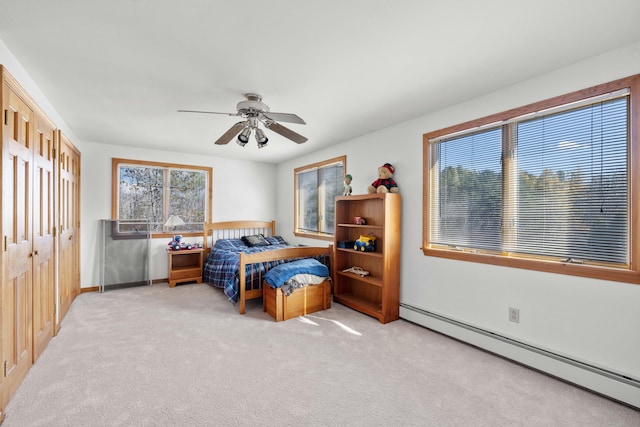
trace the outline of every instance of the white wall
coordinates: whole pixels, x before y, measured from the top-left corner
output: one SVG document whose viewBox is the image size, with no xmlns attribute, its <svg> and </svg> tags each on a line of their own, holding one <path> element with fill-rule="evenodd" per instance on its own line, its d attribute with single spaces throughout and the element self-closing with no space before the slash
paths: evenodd
<svg viewBox="0 0 640 427">
<path fill-rule="evenodd" d="M 276 165 L 270 164 L 187 154 L 175 152 L 155 151 L 124 146 L 88 143 L 82 154 L 81 187 L 81 213 L 82 287 L 97 286 L 100 278 L 99 261 L 100 248 L 99 219 L 111 219 L 111 158 L 120 158 L 213 167 L 213 221 L 224 221 L 242 219 L 271 220 L 275 218 L 276 188 L 272 186 L 256 185 L 256 183 L 275 182 L 276 176 Z M 168 259 L 165 249 L 169 238 L 158 238 L 152 240 L 151 257 L 151 279 L 166 279 L 168 275 Z M 197 242 L 197 238 L 184 238 L 190 242 Z"/>
<path fill-rule="evenodd" d="M 277 221 L 286 230 L 293 230 L 293 168 L 341 155 L 347 155 L 347 172 L 353 175 L 353 194 L 366 194 L 366 188 L 376 177 L 377 167 L 386 162 L 393 164 L 396 170 L 395 178 L 403 197 L 401 273 L 401 302 L 545 349 L 640 380 L 640 331 L 640 285 L 611 282 L 430 257 L 425 257 L 420 249 L 422 242 L 422 137 L 423 133 L 631 75 L 640 73 L 640 42 L 591 59 L 416 119 L 279 165 L 278 170 L 278 188 Z M 520 324 L 508 322 L 508 307 L 520 308 Z M 306 239 L 306 244 L 322 244 Z"/>
</svg>

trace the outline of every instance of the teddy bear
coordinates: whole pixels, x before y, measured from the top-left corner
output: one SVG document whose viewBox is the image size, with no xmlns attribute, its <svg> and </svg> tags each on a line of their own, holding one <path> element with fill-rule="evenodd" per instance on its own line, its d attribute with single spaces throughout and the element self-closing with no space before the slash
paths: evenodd
<svg viewBox="0 0 640 427">
<path fill-rule="evenodd" d="M 394 173 L 394 169 L 392 165 L 388 163 L 386 163 L 378 168 L 378 179 L 373 182 L 368 188 L 368 193 L 398 193 L 398 187 L 396 182 L 392 178 Z"/>
</svg>

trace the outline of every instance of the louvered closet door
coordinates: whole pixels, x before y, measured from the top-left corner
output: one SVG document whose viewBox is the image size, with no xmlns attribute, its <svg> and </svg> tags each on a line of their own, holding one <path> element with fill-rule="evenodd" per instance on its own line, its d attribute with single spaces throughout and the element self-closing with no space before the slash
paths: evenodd
<svg viewBox="0 0 640 427">
<path fill-rule="evenodd" d="M 44 117 L 36 113 L 35 118 L 35 134 L 33 152 L 34 173 L 33 182 L 33 257 L 34 261 L 33 278 L 33 340 L 34 362 L 42 352 L 54 334 L 55 276 L 55 260 L 53 229 L 55 223 L 54 210 L 55 195 L 54 190 L 55 181 L 53 152 L 55 145 L 55 126 Z"/>
<path fill-rule="evenodd" d="M 28 371 L 32 363 L 32 270 L 33 266 L 31 216 L 29 207 L 31 199 L 31 152 L 33 117 L 33 112 L 4 82 L 3 97 L 2 184 L 3 274 L 2 287 L 2 347 L 4 380 L 3 385 L 3 399 L 6 404 Z"/>
<path fill-rule="evenodd" d="M 59 262 L 59 280 L 58 325 L 68 310 L 74 298 L 80 293 L 80 275 L 79 230 L 80 156 L 76 149 L 64 135 L 59 131 L 59 150 L 58 163 L 59 185 L 59 227 L 60 233 Z"/>
</svg>

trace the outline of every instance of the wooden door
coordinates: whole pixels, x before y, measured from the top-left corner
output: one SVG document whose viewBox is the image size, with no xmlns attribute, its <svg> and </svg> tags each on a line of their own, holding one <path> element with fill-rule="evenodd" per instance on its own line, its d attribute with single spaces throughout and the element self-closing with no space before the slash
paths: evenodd
<svg viewBox="0 0 640 427">
<path fill-rule="evenodd" d="M 55 288 L 55 264 L 54 237 L 53 232 L 55 224 L 54 207 L 55 195 L 54 191 L 55 185 L 54 156 L 55 140 L 55 126 L 41 114 L 35 113 L 35 134 L 33 152 L 34 175 L 33 180 L 33 201 L 32 205 L 33 217 L 33 338 L 34 363 L 42 352 L 54 334 Z"/>
<path fill-rule="evenodd" d="M 58 188 L 59 194 L 59 234 L 60 238 L 59 249 L 59 275 L 57 328 L 68 310 L 73 300 L 80 292 L 80 264 L 79 236 L 80 214 L 79 210 L 80 202 L 79 198 L 80 192 L 80 154 L 62 132 L 58 132 L 59 145 L 58 168 L 59 184 Z"/>
<path fill-rule="evenodd" d="M 33 259 L 31 213 L 30 209 L 32 170 L 31 154 L 33 118 L 33 113 L 29 106 L 3 81 L 2 172 L 2 223 L 3 245 L 2 316 L 3 394 L 3 402 L 8 402 L 32 364 L 32 277 Z"/>
</svg>

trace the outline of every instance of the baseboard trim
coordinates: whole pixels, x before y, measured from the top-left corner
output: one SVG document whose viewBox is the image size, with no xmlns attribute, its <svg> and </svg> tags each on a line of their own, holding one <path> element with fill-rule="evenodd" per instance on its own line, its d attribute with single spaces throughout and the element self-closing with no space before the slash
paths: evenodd
<svg viewBox="0 0 640 427">
<path fill-rule="evenodd" d="M 92 287 L 88 287 L 80 288 L 80 293 L 95 292 L 99 292 L 100 290 L 100 286 L 90 286 Z M 157 279 L 151 280 L 149 284 L 166 283 L 168 283 L 168 278 L 164 279 Z"/>
<path fill-rule="evenodd" d="M 640 410 L 640 381 L 636 379 L 573 359 L 468 324 L 403 303 L 400 306 L 400 317 L 406 320 L 417 324 L 486 350 L 592 391 Z"/>
</svg>

